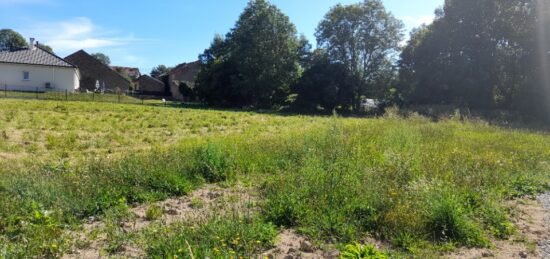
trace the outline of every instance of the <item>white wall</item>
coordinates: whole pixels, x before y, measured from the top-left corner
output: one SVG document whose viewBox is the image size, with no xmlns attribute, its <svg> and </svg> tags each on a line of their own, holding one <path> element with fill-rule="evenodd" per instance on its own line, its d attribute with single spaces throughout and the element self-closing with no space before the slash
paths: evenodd
<svg viewBox="0 0 550 259">
<path fill-rule="evenodd" d="M 8 90 L 35 91 L 38 86 L 39 91 L 73 91 L 79 88 L 80 82 L 79 76 L 77 69 L 71 68 L 47 66 L 0 63 L 0 90 L 4 90 L 7 85 Z M 23 80 L 23 71 L 28 71 L 30 77 L 28 81 Z M 47 82 L 51 83 L 52 89 L 46 89 L 45 86 Z"/>
</svg>

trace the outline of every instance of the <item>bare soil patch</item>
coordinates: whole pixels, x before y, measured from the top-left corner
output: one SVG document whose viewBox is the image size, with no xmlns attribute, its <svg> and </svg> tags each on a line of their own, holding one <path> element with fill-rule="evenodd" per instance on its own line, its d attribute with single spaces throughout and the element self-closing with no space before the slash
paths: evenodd
<svg viewBox="0 0 550 259">
<path fill-rule="evenodd" d="M 538 245 L 550 236 L 550 230 L 547 224 L 548 211 L 536 200 L 532 199 L 522 199 L 514 201 L 509 204 L 515 213 L 514 218 L 514 223 L 518 229 L 518 233 L 513 236 L 508 240 L 493 240 L 494 247 L 490 248 L 476 248 L 474 249 L 462 248 L 451 254 L 445 256 L 445 258 L 456 259 L 487 258 L 547 258 L 541 251 Z"/>
<path fill-rule="evenodd" d="M 166 226 L 179 222 L 191 222 L 205 220 L 215 215 L 221 215 L 235 211 L 243 212 L 255 209 L 249 204 L 253 204 L 257 199 L 252 193 L 249 188 L 239 186 L 230 188 L 222 188 L 216 185 L 208 185 L 200 189 L 194 191 L 190 195 L 178 198 L 172 198 L 153 204 L 143 205 L 130 209 L 131 219 L 121 222 L 120 226 L 125 233 L 133 233 L 144 229 L 154 223 L 160 223 Z M 84 224 L 82 232 L 69 233 L 77 241 L 74 248 L 62 258 L 104 258 L 112 256 L 131 258 L 140 258 L 145 257 L 144 251 L 136 245 L 130 244 L 126 244 L 120 252 L 115 255 L 108 255 L 104 250 L 107 241 L 104 231 L 105 223 L 101 221 L 96 221 Z M 147 210 L 152 206 L 156 206 L 162 210 L 162 215 L 158 219 L 152 220 L 147 218 Z"/>
<path fill-rule="evenodd" d="M 326 258 L 335 259 L 339 258 L 340 252 L 335 249 L 330 249 L 329 245 L 322 248 L 314 245 L 304 236 L 298 234 L 293 230 L 284 230 L 279 235 L 276 242 L 275 247 L 263 253 L 262 257 L 273 259 L 292 259 L 296 258 L 311 259 Z"/>
</svg>

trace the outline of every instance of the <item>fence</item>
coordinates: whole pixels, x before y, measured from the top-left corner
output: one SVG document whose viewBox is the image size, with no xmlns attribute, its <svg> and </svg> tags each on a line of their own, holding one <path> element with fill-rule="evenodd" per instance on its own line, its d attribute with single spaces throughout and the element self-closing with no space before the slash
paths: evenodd
<svg viewBox="0 0 550 259">
<path fill-rule="evenodd" d="M 147 100 L 155 99 L 159 100 L 163 97 L 152 97 L 135 91 L 108 93 L 86 92 L 71 92 L 67 90 L 63 91 L 42 91 L 38 88 L 34 91 L 17 91 L 9 90 L 5 85 L 4 88 L 0 90 L 0 98 L 25 99 L 50 100 L 65 101 L 78 101 L 103 102 L 137 104 L 144 104 L 150 102 Z"/>
</svg>

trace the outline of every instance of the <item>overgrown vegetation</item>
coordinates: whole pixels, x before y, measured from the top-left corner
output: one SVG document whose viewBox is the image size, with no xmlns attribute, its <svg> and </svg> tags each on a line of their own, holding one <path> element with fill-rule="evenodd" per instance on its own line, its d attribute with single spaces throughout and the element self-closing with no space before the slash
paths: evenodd
<svg viewBox="0 0 550 259">
<path fill-rule="evenodd" d="M 435 247 L 462 246 L 482 247 L 489 246 L 492 238 L 507 238 L 515 232 L 505 201 L 518 196 L 535 194 L 548 188 L 550 164 L 550 139 L 547 135 L 526 131 L 504 130 L 478 122 L 462 122 L 454 120 L 434 122 L 414 114 L 408 118 L 393 116 L 376 119 L 356 119 L 279 116 L 225 111 L 182 110 L 170 108 L 97 104 L 92 108 L 70 102 L 64 104 L 71 115 L 68 121 L 75 121 L 82 112 L 93 108 L 96 121 L 112 119 L 119 127 L 111 128 L 109 135 L 125 129 L 125 115 L 140 112 L 142 117 L 148 113 L 164 118 L 183 113 L 190 118 L 201 117 L 192 123 L 220 125 L 232 117 L 239 121 L 239 129 L 213 132 L 208 130 L 176 141 L 173 145 L 156 147 L 134 152 L 129 149 L 111 150 L 112 159 L 93 154 L 81 159 L 55 160 L 57 155 L 36 156 L 43 163 L 23 163 L 27 167 L 5 166 L 0 169 L 0 253 L 4 257 L 21 256 L 60 256 L 73 242 L 65 236 L 68 230 L 77 228 L 85 217 L 103 215 L 108 218 L 123 217 L 125 208 L 140 203 L 149 203 L 170 197 L 184 195 L 206 182 L 243 181 L 251 183 L 260 193 L 258 204 L 261 213 L 234 220 L 224 217 L 205 222 L 192 222 L 160 227 L 154 238 L 144 243 L 143 248 L 152 256 L 188 255 L 190 250 L 197 257 L 220 254 L 249 256 L 269 247 L 274 241 L 276 227 L 293 228 L 319 242 L 351 243 L 368 236 L 389 241 L 398 249 L 411 253 Z M 9 138 L 26 127 L 42 127 L 28 123 L 31 113 L 41 114 L 40 118 L 46 121 L 56 121 L 55 103 L 36 101 L 1 101 L 4 106 L 17 105 L 24 113 L 9 109 L 1 110 L 0 115 L 10 126 L 2 129 Z M 128 236 L 119 230 L 115 222 L 107 233 L 111 244 L 106 250 L 116 252 L 123 247 Z M 34 140 L 39 146 L 50 142 L 52 153 L 69 148 L 77 141 L 59 137 L 60 145 L 45 137 Z M 140 138 L 151 138 L 155 143 L 165 127 L 145 128 Z M 80 123 L 75 130 L 79 134 L 94 132 L 95 123 Z M 1 154 L 11 154 L 11 144 L 2 146 Z M 158 210 L 150 209 L 150 220 L 158 219 Z M 105 134 L 92 135 L 91 141 L 99 141 Z M 239 245 L 229 245 L 239 234 Z M 57 123 L 61 130 L 73 124 Z M 227 246 L 215 240 L 215 236 L 222 237 Z M 18 158 L 10 158 L 17 165 Z"/>
</svg>

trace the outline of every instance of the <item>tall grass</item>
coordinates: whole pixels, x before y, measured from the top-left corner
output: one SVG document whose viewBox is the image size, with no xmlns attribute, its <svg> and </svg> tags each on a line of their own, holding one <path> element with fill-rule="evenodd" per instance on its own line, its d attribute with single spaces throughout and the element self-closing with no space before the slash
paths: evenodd
<svg viewBox="0 0 550 259">
<path fill-rule="evenodd" d="M 37 164 L 13 171 L 0 168 L 0 257 L 57 256 L 66 250 L 70 242 L 63 234 L 68 229 L 74 228 L 86 217 L 105 214 L 121 204 L 146 203 L 186 194 L 206 182 L 250 180 L 260 193 L 260 214 L 241 223 L 237 220 L 223 219 L 194 226 L 183 224 L 165 229 L 161 238 L 149 241 L 146 248 L 150 256 L 189 256 L 189 246 L 196 256 L 214 256 L 219 252 L 249 256 L 272 244 L 275 226 L 293 228 L 319 242 L 349 243 L 370 236 L 389 241 L 396 247 L 411 252 L 433 245 L 488 246 L 491 238 L 506 238 L 514 232 L 514 227 L 504 204 L 505 200 L 524 195 L 534 194 L 549 188 L 550 136 L 530 132 L 502 130 L 479 123 L 450 121 L 435 123 L 421 117 L 404 119 L 397 117 L 364 120 L 335 118 L 324 119 L 298 118 L 274 118 L 261 127 L 230 134 L 196 136 L 171 147 L 157 147 L 147 151 L 125 154 L 116 159 L 99 159 L 92 157 L 80 163 L 65 162 Z M 239 234 L 246 246 L 222 250 L 211 238 L 218 233 L 229 233 L 225 240 Z M 234 115 L 229 112 L 209 114 L 217 119 Z M 271 124 L 292 121 L 290 125 L 270 129 Z M 247 245 L 260 240 L 258 246 Z"/>
</svg>

